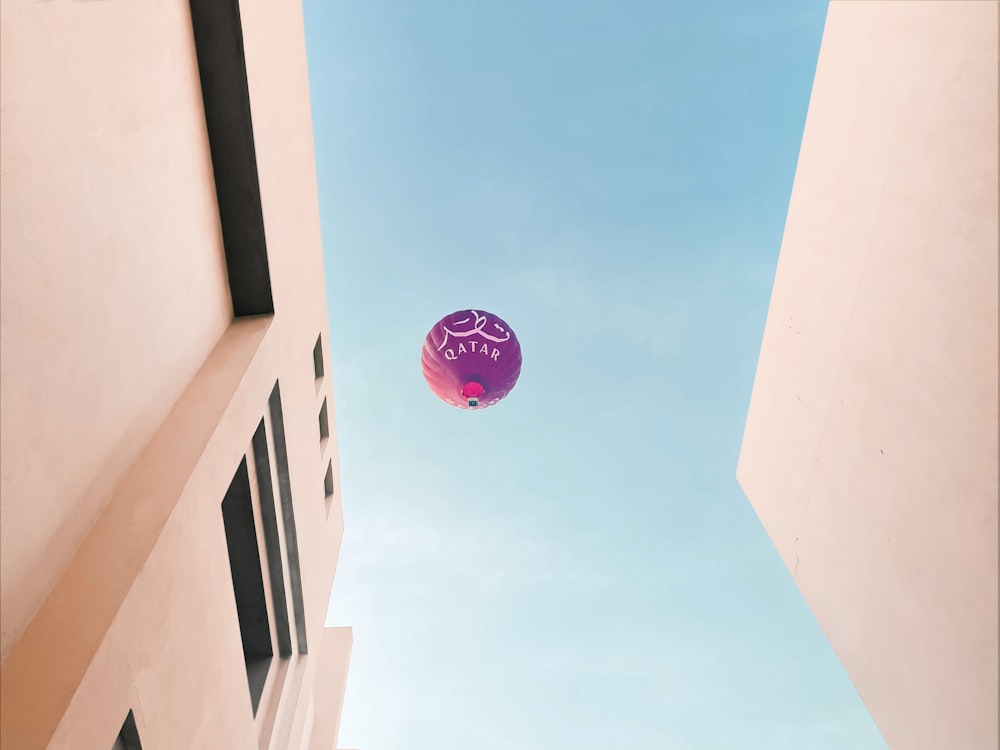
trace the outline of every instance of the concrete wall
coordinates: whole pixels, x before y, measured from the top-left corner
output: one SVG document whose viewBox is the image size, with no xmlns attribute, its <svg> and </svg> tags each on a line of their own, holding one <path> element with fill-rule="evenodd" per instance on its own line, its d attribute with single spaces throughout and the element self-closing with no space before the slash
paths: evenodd
<svg viewBox="0 0 1000 750">
<path fill-rule="evenodd" d="M 0 117 L 0 321 L 4 335 L 0 341 L 0 454 L 0 494 L 4 498 L 0 515 L 0 659 L 5 657 L 104 507 L 109 496 L 216 343 L 232 317 L 189 12 L 186 4 L 21 3 L 4 0 L 0 22 L 0 88 L 4 101 Z"/>
<path fill-rule="evenodd" d="M 2 0 L 2 105 L 0 364 L 2 368 L 2 668 L 0 672 L 0 748 L 110 748 L 129 709 L 145 746 L 176 748 L 283 747 L 304 743 L 311 731 L 310 699 L 321 662 L 324 622 L 343 530 L 326 304 L 301 7 L 244 0 L 239 6 L 275 315 L 234 320 L 188 4 L 24 3 Z M 258 716 L 251 709 L 221 511 L 222 499 L 262 417 L 276 380 L 280 386 L 309 651 L 272 667 Z M 319 336 L 326 361 L 324 378 L 315 378 L 312 351 Z M 331 437 L 321 441 L 317 415 L 327 402 Z M 332 467 L 334 494 L 323 490 L 328 465 Z"/>
<path fill-rule="evenodd" d="M 998 225 L 997 2 L 857 2 L 834 0 L 829 11 L 737 473 L 743 488 L 889 744 L 895 750 L 984 750 L 997 747 L 998 666 Z"/>
<path fill-rule="evenodd" d="M 311 741 L 308 746 L 309 750 L 335 750 L 339 729 L 346 684 L 347 674 L 353 639 L 352 631 L 348 628 L 327 628 L 324 634 L 321 656 L 322 666 L 313 687 L 313 701 L 315 712 Z"/>
</svg>

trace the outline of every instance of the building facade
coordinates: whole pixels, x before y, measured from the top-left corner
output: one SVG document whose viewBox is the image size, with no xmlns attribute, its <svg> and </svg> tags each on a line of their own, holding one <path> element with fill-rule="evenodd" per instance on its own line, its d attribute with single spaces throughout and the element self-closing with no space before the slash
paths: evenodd
<svg viewBox="0 0 1000 750">
<path fill-rule="evenodd" d="M 994 1 L 832 1 L 829 9 L 737 471 L 740 483 L 892 750 L 990 750 L 998 747 L 998 4 Z"/>
<path fill-rule="evenodd" d="M 299 4 L 194 0 L 189 3 L 30 3 L 2 0 L 0 58 L 0 591 L 0 747 L 9 750 L 44 748 L 335 749 L 351 646 L 351 629 L 323 627 L 343 532 L 325 290 L 302 12 Z"/>
</svg>

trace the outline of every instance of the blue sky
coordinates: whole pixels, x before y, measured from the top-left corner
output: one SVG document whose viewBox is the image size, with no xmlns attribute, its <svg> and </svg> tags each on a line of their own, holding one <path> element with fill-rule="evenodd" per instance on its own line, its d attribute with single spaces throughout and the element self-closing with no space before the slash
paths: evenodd
<svg viewBox="0 0 1000 750">
<path fill-rule="evenodd" d="M 810 750 L 885 749 L 885 744 L 733 477 L 825 15 L 824 1 L 656 2 L 306 0 L 305 11 L 328 292 L 346 532 L 327 622 L 352 625 L 356 634 L 339 745 L 370 750 L 577 750 L 617 748 Z M 422 338 L 439 317 L 465 307 L 490 310 L 510 322 L 523 344 L 522 380 L 504 403 L 484 412 L 463 412 L 438 403 L 421 379 Z"/>
</svg>

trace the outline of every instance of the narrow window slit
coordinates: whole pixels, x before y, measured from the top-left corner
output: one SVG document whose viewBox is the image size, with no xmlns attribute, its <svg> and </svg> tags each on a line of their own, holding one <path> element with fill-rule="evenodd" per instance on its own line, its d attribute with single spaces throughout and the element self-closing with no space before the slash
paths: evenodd
<svg viewBox="0 0 1000 750">
<path fill-rule="evenodd" d="M 313 358 L 315 378 L 317 380 L 323 378 L 325 373 L 324 366 L 324 362 L 322 344 L 322 334 L 317 339 L 313 352 Z"/>
<path fill-rule="evenodd" d="M 135 720 L 133 711 L 129 710 L 111 750 L 142 750 L 142 747 Z"/>
<path fill-rule="evenodd" d="M 246 456 L 244 456 L 222 503 L 222 511 L 232 580 L 253 714 L 256 715 L 273 657 L 269 618 L 252 504 L 252 496 Z"/>
<path fill-rule="evenodd" d="M 328 438 L 330 434 L 329 427 L 329 418 L 328 413 L 327 400 L 324 398 L 319 414 L 319 425 L 320 439 L 324 440 Z"/>
<path fill-rule="evenodd" d="M 335 492 L 332 465 L 332 460 L 328 463 L 324 483 L 325 496 L 328 502 L 333 496 Z"/>
</svg>

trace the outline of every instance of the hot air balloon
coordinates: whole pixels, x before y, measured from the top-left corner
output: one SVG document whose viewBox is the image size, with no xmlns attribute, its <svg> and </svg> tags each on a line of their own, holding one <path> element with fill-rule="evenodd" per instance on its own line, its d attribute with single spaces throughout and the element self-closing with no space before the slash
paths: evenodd
<svg viewBox="0 0 1000 750">
<path fill-rule="evenodd" d="M 513 389 L 519 377 L 522 361 L 520 345 L 515 335 L 505 321 L 490 313 L 474 310 L 462 310 L 446 316 L 433 326 L 425 339 L 422 352 L 422 367 L 424 376 L 432 391 L 444 402 L 463 409 L 483 409 L 498 403 Z"/>
</svg>

